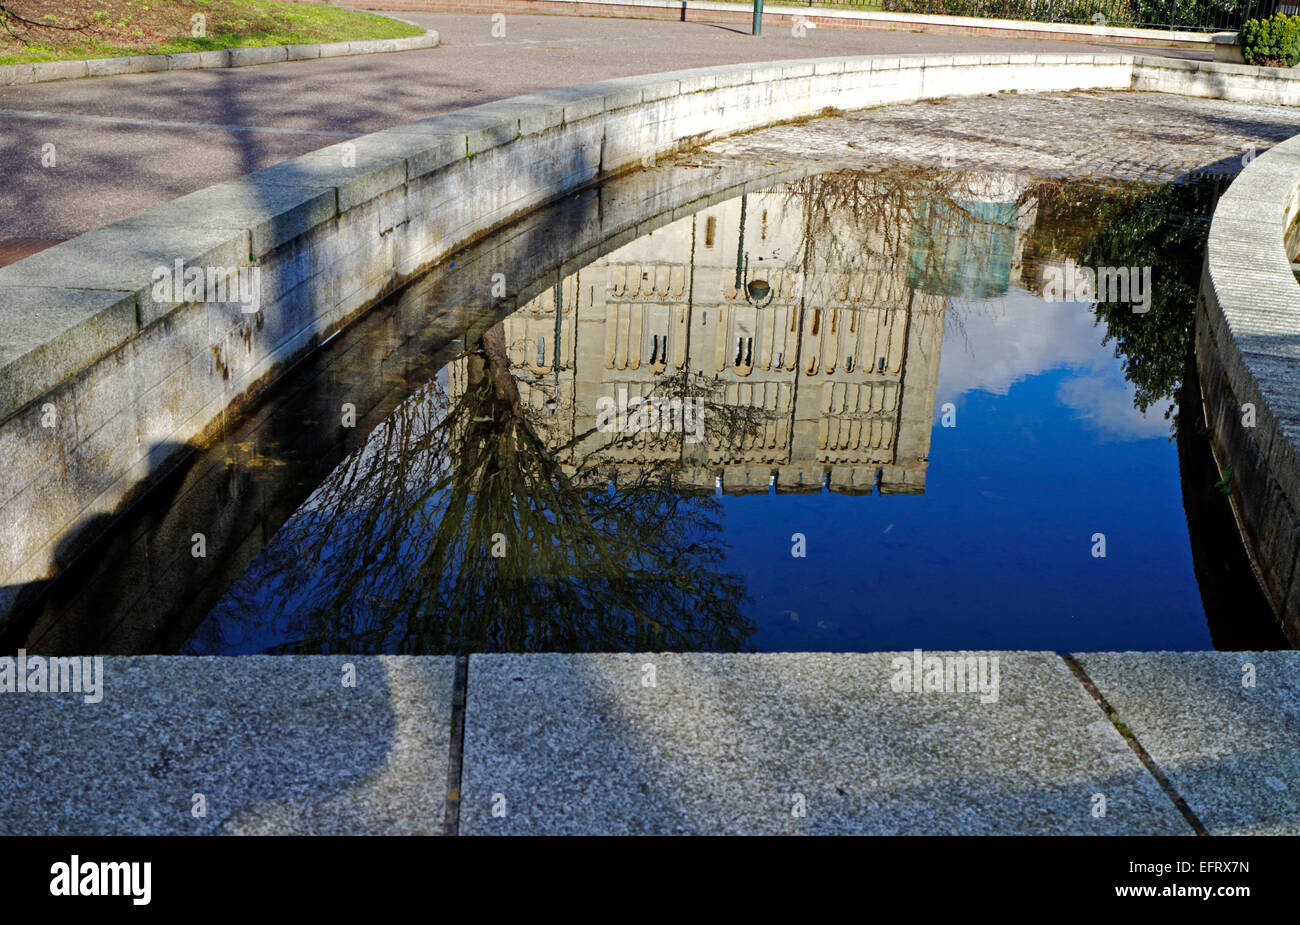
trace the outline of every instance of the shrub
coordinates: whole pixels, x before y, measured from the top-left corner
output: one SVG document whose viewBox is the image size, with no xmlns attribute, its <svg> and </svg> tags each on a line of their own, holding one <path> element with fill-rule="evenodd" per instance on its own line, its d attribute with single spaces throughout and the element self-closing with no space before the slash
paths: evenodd
<svg viewBox="0 0 1300 925">
<path fill-rule="evenodd" d="M 1256 65 L 1292 67 L 1300 62 L 1300 17 L 1294 17 L 1279 13 L 1270 18 L 1249 20 L 1243 24 L 1238 37 L 1243 57 L 1248 63 Z"/>
</svg>

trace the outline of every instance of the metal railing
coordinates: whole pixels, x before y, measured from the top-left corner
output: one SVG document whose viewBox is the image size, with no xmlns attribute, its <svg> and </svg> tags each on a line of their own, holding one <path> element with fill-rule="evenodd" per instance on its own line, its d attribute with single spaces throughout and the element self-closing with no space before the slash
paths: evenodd
<svg viewBox="0 0 1300 925">
<path fill-rule="evenodd" d="M 998 19 L 1203 32 L 1237 31 L 1246 20 L 1271 17 L 1275 12 L 1300 17 L 1300 0 L 765 0 L 773 5 L 883 12 L 911 13 Z M 754 0 L 723 0 L 747 7 L 754 6 Z"/>
<path fill-rule="evenodd" d="M 1211 32 L 1237 30 L 1246 19 L 1267 17 L 1279 12 L 1297 15 L 1300 9 L 1295 0 L 1288 3 L 1281 0 L 882 0 L 881 9 L 885 11 L 1005 19 Z M 858 5 L 849 0 L 816 0 L 816 5 L 850 7 Z"/>
</svg>

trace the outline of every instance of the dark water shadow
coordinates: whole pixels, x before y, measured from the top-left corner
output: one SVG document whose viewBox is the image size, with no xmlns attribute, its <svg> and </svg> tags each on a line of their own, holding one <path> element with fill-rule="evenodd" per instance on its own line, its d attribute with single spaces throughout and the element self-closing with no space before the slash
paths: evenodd
<svg viewBox="0 0 1300 925">
<path fill-rule="evenodd" d="M 561 199 L 444 260 L 438 269 L 387 299 L 291 369 L 236 417 L 220 436 L 202 448 L 167 446 L 163 455 L 185 461 L 119 517 L 106 515 L 80 527 L 58 562 L 63 576 L 28 589 L 0 633 L 4 652 L 21 648 L 44 654 L 174 653 L 266 542 L 340 462 L 365 444 L 367 436 L 420 385 L 491 327 L 569 273 L 688 210 L 737 196 L 747 188 L 769 186 L 790 172 L 761 167 L 753 170 L 694 170 L 685 184 L 669 171 L 648 171 L 618 178 Z M 506 278 L 506 296 L 492 297 L 492 277 L 499 272 Z M 202 534 L 202 554 L 196 554 L 196 534 Z M 100 535 L 88 548 L 84 536 Z"/>
</svg>

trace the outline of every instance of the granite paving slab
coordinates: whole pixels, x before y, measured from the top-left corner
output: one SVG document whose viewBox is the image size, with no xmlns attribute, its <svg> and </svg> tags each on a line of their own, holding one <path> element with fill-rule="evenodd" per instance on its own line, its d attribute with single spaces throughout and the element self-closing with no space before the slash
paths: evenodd
<svg viewBox="0 0 1300 925">
<path fill-rule="evenodd" d="M 996 699 L 977 692 L 905 692 L 893 688 L 912 672 L 913 654 L 661 654 L 474 656 L 470 659 L 460 811 L 460 834 L 860 833 L 865 834 L 1191 834 L 1193 830 L 1061 658 L 1051 653 L 998 652 Z"/>
<path fill-rule="evenodd" d="M 1300 651 L 1264 652 L 1092 653 L 1075 656 L 1098 689 L 1211 834 L 1300 834 Z"/>
<path fill-rule="evenodd" d="M 92 703 L 93 693 L 0 692 L 0 834 L 438 834 L 443 828 L 454 658 L 241 656 L 232 658 L 104 657 L 102 698 Z M 348 664 L 355 667 L 355 686 L 344 686 Z"/>
</svg>

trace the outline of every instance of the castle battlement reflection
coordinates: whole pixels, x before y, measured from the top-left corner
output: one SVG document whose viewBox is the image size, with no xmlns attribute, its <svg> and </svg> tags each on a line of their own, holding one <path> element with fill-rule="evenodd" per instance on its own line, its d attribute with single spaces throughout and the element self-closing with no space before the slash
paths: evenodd
<svg viewBox="0 0 1300 925">
<path fill-rule="evenodd" d="M 924 493 L 947 304 L 951 296 L 985 299 L 1003 294 L 1020 270 L 1021 243 L 1035 216 L 1016 201 L 1023 185 L 1010 175 L 969 175 L 941 202 L 915 198 L 915 189 L 901 189 L 894 204 L 871 175 L 830 174 L 720 203 L 656 229 L 564 278 L 502 322 L 510 367 L 532 424 L 566 467 L 596 466 L 617 485 L 637 485 L 645 466 L 674 464 L 679 487 L 732 493 L 830 491 L 858 493 Z M 597 428 L 601 399 L 662 397 L 665 382 L 706 382 L 722 405 L 759 411 L 759 421 L 738 440 L 693 442 L 655 430 L 616 437 Z M 464 392 L 465 358 L 448 372 L 452 399 Z"/>
</svg>

